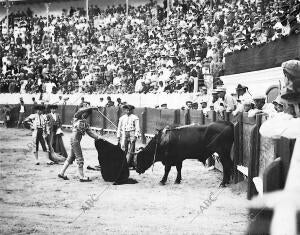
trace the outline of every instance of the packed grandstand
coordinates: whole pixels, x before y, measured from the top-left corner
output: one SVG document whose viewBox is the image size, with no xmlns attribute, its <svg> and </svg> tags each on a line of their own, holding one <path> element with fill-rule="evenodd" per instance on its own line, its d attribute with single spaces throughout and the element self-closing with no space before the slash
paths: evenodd
<svg viewBox="0 0 300 235">
<path fill-rule="evenodd" d="M 8 21 L 9 29 L 7 33 L 0 32 L 0 93 L 37 93 L 44 92 L 70 94 L 79 92 L 92 94 L 143 93 L 186 93 L 196 91 L 201 87 L 206 86 L 206 75 L 212 75 L 214 87 L 223 82 L 219 79 L 226 71 L 226 56 L 252 47 L 256 47 L 300 32 L 299 16 L 300 6 L 299 2 L 294 0 L 286 1 L 209 1 L 193 0 L 171 1 L 172 5 L 169 9 L 165 0 L 161 5 L 152 0 L 146 4 L 139 6 L 130 6 L 127 16 L 125 5 L 109 6 L 101 8 L 95 5 L 89 5 L 89 21 L 86 16 L 86 10 L 82 8 L 61 9 L 61 15 L 50 15 L 47 20 L 46 15 L 38 15 L 29 8 L 11 13 Z M 3 26 L 6 19 L 4 18 L 1 22 Z"/>
</svg>

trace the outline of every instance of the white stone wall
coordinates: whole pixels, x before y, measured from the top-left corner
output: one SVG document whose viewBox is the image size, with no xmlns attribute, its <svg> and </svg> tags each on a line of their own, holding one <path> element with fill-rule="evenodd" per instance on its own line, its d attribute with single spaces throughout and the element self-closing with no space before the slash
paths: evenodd
<svg viewBox="0 0 300 235">
<path fill-rule="evenodd" d="M 239 83 L 240 84 L 249 87 L 249 91 L 253 96 L 258 95 L 264 95 L 266 91 L 270 86 L 275 85 L 279 85 L 279 83 L 283 84 L 283 80 L 284 76 L 281 67 L 277 67 L 275 68 L 274 68 L 262 70 L 251 72 L 236 74 L 232 75 L 222 76 L 221 78 L 224 83 L 224 85 L 227 89 L 229 93 L 235 93 L 235 89 Z"/>
</svg>

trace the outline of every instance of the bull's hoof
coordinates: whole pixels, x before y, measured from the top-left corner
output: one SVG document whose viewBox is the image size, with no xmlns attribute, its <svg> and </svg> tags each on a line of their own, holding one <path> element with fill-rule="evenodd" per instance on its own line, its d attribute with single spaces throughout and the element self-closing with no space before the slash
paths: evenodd
<svg viewBox="0 0 300 235">
<path fill-rule="evenodd" d="M 226 183 L 223 183 L 223 182 L 218 186 L 224 188 L 226 187 Z"/>
<path fill-rule="evenodd" d="M 174 183 L 175 184 L 180 184 L 181 182 L 181 180 L 177 180 L 177 178 Z"/>
<path fill-rule="evenodd" d="M 166 181 L 161 180 L 159 184 L 161 185 L 165 185 L 166 183 Z"/>
</svg>

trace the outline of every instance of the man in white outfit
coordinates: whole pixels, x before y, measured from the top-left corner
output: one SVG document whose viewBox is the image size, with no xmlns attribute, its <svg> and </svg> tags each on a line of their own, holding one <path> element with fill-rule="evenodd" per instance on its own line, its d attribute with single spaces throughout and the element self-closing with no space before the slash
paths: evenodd
<svg viewBox="0 0 300 235">
<path fill-rule="evenodd" d="M 118 125 L 117 134 L 118 143 L 122 144 L 121 145 L 121 147 L 126 153 L 126 155 L 127 163 L 132 166 L 133 157 L 135 150 L 135 143 L 138 137 L 140 132 L 139 119 L 136 115 L 133 114 L 134 106 L 130 105 L 124 105 L 123 107 L 124 111 L 124 115 L 120 117 Z"/>
<path fill-rule="evenodd" d="M 32 141 L 31 148 L 36 160 L 36 166 L 40 164 L 38 157 L 38 153 L 39 145 L 40 142 L 44 152 L 49 152 L 49 151 L 45 143 L 45 139 L 48 134 L 46 126 L 47 119 L 42 115 L 43 109 L 44 111 L 44 106 L 40 105 L 36 105 L 35 107 L 36 113 L 32 114 L 26 118 L 23 122 L 24 123 L 28 123 L 31 125 L 32 133 Z M 49 158 L 50 162 L 47 163 L 51 162 L 50 158 Z M 49 157 L 49 153 L 48 156 Z"/>
</svg>

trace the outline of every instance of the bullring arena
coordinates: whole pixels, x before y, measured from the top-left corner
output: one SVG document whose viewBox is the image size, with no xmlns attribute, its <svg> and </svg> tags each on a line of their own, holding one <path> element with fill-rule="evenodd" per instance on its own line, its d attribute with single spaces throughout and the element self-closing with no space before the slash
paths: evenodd
<svg viewBox="0 0 300 235">
<path fill-rule="evenodd" d="M 14 130 L 7 133 L 5 128 L 1 128 L 1 234 L 122 234 L 151 234 L 155 233 L 172 234 L 243 234 L 249 221 L 246 206 L 247 202 L 244 183 L 225 188 L 218 196 L 221 174 L 217 171 L 207 171 L 200 162 L 193 160 L 186 160 L 183 165 L 183 182 L 179 185 L 175 185 L 175 168 L 170 174 L 169 180 L 165 186 L 160 186 L 159 182 L 164 169 L 160 163 L 156 163 L 153 170 L 149 169 L 144 175 L 138 175 L 135 171 L 130 172 L 132 178 L 136 179 L 139 183 L 131 185 L 113 185 L 103 180 L 99 171 L 86 172 L 94 181 L 84 185 L 77 180 L 76 167 L 72 166 L 68 174 L 70 179 L 68 182 L 58 180 L 57 175 L 62 165 L 46 166 L 46 154 L 42 156 L 40 168 L 35 167 L 31 154 L 23 155 L 31 138 L 28 130 Z M 93 144 L 88 137 L 84 137 L 83 149 L 86 157 L 86 165 L 97 165 L 97 153 Z M 206 211 L 201 212 L 200 206 L 209 198 L 212 192 L 217 198 Z M 86 206 L 85 201 L 99 197 L 88 210 L 83 213 L 82 206 Z M 116 142 L 116 138 L 109 135 L 103 136 L 112 142 Z M 66 144 L 70 134 L 66 133 L 64 137 Z"/>
<path fill-rule="evenodd" d="M 67 0 L 0 0 L 0 224 L 0 234 L 158 234 L 253 235 L 300 235 L 300 183 L 299 179 L 300 153 L 300 0 L 256 0 Z"/>
</svg>

